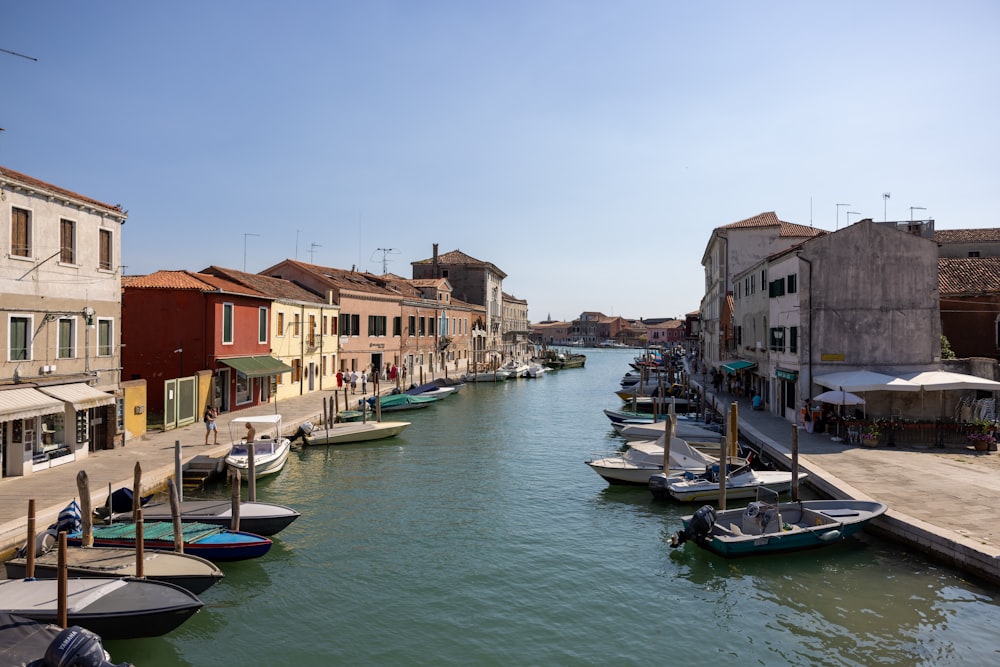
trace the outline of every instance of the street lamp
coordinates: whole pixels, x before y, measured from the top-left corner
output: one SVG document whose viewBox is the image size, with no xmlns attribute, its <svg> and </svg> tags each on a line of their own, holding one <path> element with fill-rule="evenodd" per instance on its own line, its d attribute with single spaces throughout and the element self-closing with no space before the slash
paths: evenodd
<svg viewBox="0 0 1000 667">
<path fill-rule="evenodd" d="M 179 348 L 174 350 L 174 354 L 175 353 L 179 355 L 179 369 L 178 378 L 183 377 L 183 348 L 182 344 Z"/>
<path fill-rule="evenodd" d="M 839 229 L 839 211 L 840 207 L 848 207 L 852 205 L 850 204 L 837 203 L 836 206 L 837 215 L 836 222 L 836 228 L 834 229 Z"/>
<path fill-rule="evenodd" d="M 849 216 L 853 214 L 854 215 L 860 215 L 860 213 L 856 212 L 849 211 L 845 213 L 846 224 L 849 226 L 850 225 L 850 221 Z"/>
<path fill-rule="evenodd" d="M 920 210 L 925 211 L 926 209 L 925 207 L 911 206 L 910 208 L 909 206 L 910 214 L 910 221 L 913 221 L 913 211 L 916 210 Z"/>
</svg>

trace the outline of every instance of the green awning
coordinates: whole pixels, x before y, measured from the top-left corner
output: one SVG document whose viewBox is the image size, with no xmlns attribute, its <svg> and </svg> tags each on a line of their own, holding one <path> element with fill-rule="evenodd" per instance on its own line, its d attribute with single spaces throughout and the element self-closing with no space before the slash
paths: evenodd
<svg viewBox="0 0 1000 667">
<path fill-rule="evenodd" d="M 740 370 L 751 368 L 757 365 L 755 364 L 757 363 L 744 360 L 735 360 L 725 364 L 721 367 L 728 373 L 733 374 Z"/>
<path fill-rule="evenodd" d="M 267 355 L 257 356 L 239 357 L 224 359 L 219 359 L 220 362 L 242 373 L 248 377 L 263 377 L 270 376 L 292 371 L 293 369 L 279 360 Z"/>
</svg>

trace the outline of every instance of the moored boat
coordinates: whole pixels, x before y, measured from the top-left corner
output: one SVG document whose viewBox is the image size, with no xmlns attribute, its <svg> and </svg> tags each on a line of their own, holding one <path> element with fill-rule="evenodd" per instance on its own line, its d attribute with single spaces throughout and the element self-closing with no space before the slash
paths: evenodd
<svg viewBox="0 0 1000 667">
<path fill-rule="evenodd" d="M 173 584 L 196 594 L 202 593 L 224 577 L 224 573 L 213 563 L 195 555 L 170 551 L 148 550 L 143 553 L 143 575 L 145 579 Z M 71 547 L 66 549 L 67 576 L 75 578 L 137 577 L 136 549 L 111 547 Z M 50 550 L 34 558 L 34 577 L 41 579 L 49 579 L 58 577 L 59 558 L 57 550 Z M 4 562 L 7 577 L 13 579 L 25 578 L 27 571 L 27 558 L 19 557 Z"/>
<path fill-rule="evenodd" d="M 204 605 L 195 594 L 178 586 L 166 583 L 132 578 L 72 578 L 67 581 L 67 619 L 70 624 L 81 626 L 108 640 L 131 639 L 161 636 L 175 629 L 200 609 Z M 9 613 L 43 623 L 56 623 L 58 619 L 58 579 L 9 579 L 0 581 L 0 612 Z"/>
<path fill-rule="evenodd" d="M 232 531 L 216 525 L 200 523 L 182 523 L 182 537 L 184 551 L 212 561 L 226 561 L 241 560 L 259 557 L 267 553 L 272 544 L 271 540 L 263 536 L 241 531 Z M 136 538 L 136 524 L 124 523 L 107 526 L 96 526 L 92 528 L 94 546 L 124 547 L 134 549 Z M 144 522 L 144 546 L 150 549 L 172 550 L 174 546 L 173 527 L 171 522 Z M 67 543 L 72 546 L 80 546 L 82 537 L 81 532 L 74 532 L 67 536 Z"/>
<path fill-rule="evenodd" d="M 57 624 L 41 622 L 8 613 L 0 613 L 0 663 L 6 667 L 46 667 L 50 665 L 82 667 L 112 667 L 111 657 L 104 648 L 101 639 L 96 633 L 76 625 L 64 629 Z M 129 667 L 122 663 L 119 667 Z"/>
<path fill-rule="evenodd" d="M 661 472 L 651 475 L 648 481 L 649 488 L 655 498 L 664 499 L 668 497 L 680 502 L 716 502 L 719 496 L 721 480 L 719 470 L 719 466 L 716 464 L 708 467 L 705 473 L 698 475 L 689 472 L 679 476 L 675 475 L 669 476 Z M 792 481 L 792 473 L 787 471 L 757 471 L 747 465 L 731 470 L 726 478 L 726 496 L 728 500 L 738 500 L 756 497 L 758 488 L 763 487 L 780 494 L 789 491 Z M 804 473 L 799 476 L 800 481 L 808 475 Z"/>
<path fill-rule="evenodd" d="M 881 502 L 856 500 L 819 500 L 778 503 L 766 500 L 750 502 L 745 508 L 717 511 L 710 505 L 705 505 L 692 515 L 682 517 L 683 529 L 671 537 L 671 548 L 677 548 L 687 541 L 693 541 L 697 546 L 725 557 L 735 557 L 786 552 L 823 547 L 839 542 L 860 531 L 872 520 L 885 513 L 887 506 Z"/>
<path fill-rule="evenodd" d="M 240 501 L 240 529 L 258 536 L 271 536 L 284 529 L 300 516 L 299 512 L 286 506 L 256 501 Z M 230 527 L 232 519 L 232 501 L 228 500 L 188 500 L 179 502 L 180 519 L 184 523 L 203 523 L 226 528 Z M 143 517 L 145 522 L 170 522 L 172 518 L 170 505 L 165 503 L 149 504 L 143 508 Z M 131 522 L 131 513 L 123 513 L 114 517 L 115 522 Z"/>
<path fill-rule="evenodd" d="M 425 408 L 437 402 L 440 398 L 433 396 L 423 394 L 415 396 L 404 393 L 393 393 L 379 396 L 372 396 L 367 399 L 370 405 L 375 408 L 377 400 L 377 411 L 386 412 L 407 410 Z"/>
<path fill-rule="evenodd" d="M 259 479 L 280 472 L 288 459 L 291 444 L 289 438 L 282 436 L 282 419 L 279 414 L 233 418 L 230 423 L 230 429 L 233 441 L 230 451 L 225 458 L 225 463 L 228 468 L 240 472 L 242 480 L 248 481 L 249 469 L 249 447 L 253 444 L 255 478 Z M 261 427 L 262 432 L 257 433 L 257 426 Z"/>
<path fill-rule="evenodd" d="M 339 445 L 384 439 L 396 436 L 409 426 L 411 422 L 399 421 L 369 421 L 367 422 L 358 422 L 335 424 L 328 428 L 314 428 L 305 438 L 304 443 L 309 446 L 330 445 Z"/>
</svg>

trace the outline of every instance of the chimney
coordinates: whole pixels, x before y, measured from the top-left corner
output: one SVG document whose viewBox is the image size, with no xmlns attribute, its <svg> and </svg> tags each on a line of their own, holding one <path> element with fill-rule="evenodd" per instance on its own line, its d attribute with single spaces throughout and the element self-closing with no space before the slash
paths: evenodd
<svg viewBox="0 0 1000 667">
<path fill-rule="evenodd" d="M 434 242 L 433 246 L 432 269 L 432 277 L 436 279 L 440 277 L 439 263 L 438 256 L 438 244 Z"/>
</svg>

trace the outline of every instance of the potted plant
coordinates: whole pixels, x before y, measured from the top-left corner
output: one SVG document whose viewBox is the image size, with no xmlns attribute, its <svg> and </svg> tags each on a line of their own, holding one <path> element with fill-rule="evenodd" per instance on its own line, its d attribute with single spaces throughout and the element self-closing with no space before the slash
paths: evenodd
<svg viewBox="0 0 1000 667">
<path fill-rule="evenodd" d="M 873 447 L 877 446 L 881 433 L 876 425 L 872 424 L 866 431 L 861 434 L 861 444 L 868 447 Z"/>
</svg>

